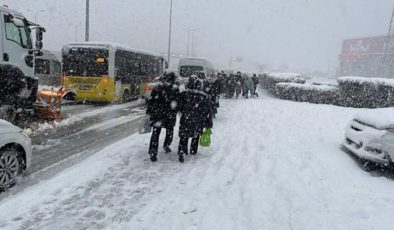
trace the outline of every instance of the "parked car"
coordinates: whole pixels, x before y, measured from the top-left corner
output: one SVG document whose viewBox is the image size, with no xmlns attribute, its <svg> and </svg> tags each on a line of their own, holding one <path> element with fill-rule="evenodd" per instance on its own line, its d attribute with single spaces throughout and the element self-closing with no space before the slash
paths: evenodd
<svg viewBox="0 0 394 230">
<path fill-rule="evenodd" d="M 142 94 L 142 98 L 149 99 L 150 96 L 153 89 L 160 81 L 160 78 L 162 77 L 156 77 L 153 81 L 147 84 L 144 89 L 144 93 Z M 185 89 L 186 81 L 180 77 L 177 77 L 176 83 L 180 86 L 179 87 L 180 91 L 184 91 Z"/>
<path fill-rule="evenodd" d="M 0 120 L 0 191 L 3 191 L 15 185 L 17 175 L 30 166 L 32 154 L 32 150 L 31 141 L 29 137 L 19 128 L 4 120 Z"/>
<path fill-rule="evenodd" d="M 359 158 L 365 163 L 364 166 L 370 163 L 374 163 L 375 166 L 389 166 L 394 158 L 394 118 L 392 114 L 394 111 L 393 109 L 380 109 L 376 110 L 372 110 L 355 116 L 353 120 L 348 125 L 345 132 L 345 139 L 343 143 L 343 147 L 348 150 Z M 370 167 L 366 167 L 365 170 L 374 169 Z"/>
</svg>

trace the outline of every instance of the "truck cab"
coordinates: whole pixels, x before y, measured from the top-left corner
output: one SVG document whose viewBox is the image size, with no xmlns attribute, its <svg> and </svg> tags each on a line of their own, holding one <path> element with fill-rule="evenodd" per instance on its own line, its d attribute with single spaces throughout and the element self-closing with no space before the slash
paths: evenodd
<svg viewBox="0 0 394 230">
<path fill-rule="evenodd" d="M 6 7 L 0 6 L 0 118 L 12 122 L 14 121 L 18 113 L 28 111 L 33 111 L 35 101 L 38 87 L 38 80 L 34 74 L 34 59 L 36 55 L 41 55 L 40 51 L 43 45 L 42 41 L 43 33 L 45 29 L 36 24 L 29 21 L 20 13 Z M 33 46 L 32 34 L 35 34 L 35 45 Z"/>
</svg>

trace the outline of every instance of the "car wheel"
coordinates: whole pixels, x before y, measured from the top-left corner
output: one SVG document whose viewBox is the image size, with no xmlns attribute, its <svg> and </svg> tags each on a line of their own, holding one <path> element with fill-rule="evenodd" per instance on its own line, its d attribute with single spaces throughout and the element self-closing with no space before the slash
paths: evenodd
<svg viewBox="0 0 394 230">
<path fill-rule="evenodd" d="M 130 94 L 128 90 L 125 90 L 122 97 L 122 103 L 125 103 L 130 101 Z"/>
<path fill-rule="evenodd" d="M 380 165 L 374 162 L 372 162 L 367 160 L 363 160 L 361 161 L 362 165 L 361 165 L 363 170 L 367 172 L 370 172 L 375 171 L 380 168 Z"/>
<path fill-rule="evenodd" d="M 0 190 L 4 191 L 5 190 L 15 185 L 17 181 L 17 177 L 18 175 L 21 171 L 21 165 L 22 165 L 20 161 L 22 159 L 21 154 L 20 152 L 13 148 L 9 148 L 4 150 L 0 150 Z"/>
</svg>

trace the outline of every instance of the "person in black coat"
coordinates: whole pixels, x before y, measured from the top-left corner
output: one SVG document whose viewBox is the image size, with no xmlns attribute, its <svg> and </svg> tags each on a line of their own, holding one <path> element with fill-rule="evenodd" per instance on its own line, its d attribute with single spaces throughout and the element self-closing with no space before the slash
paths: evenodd
<svg viewBox="0 0 394 230">
<path fill-rule="evenodd" d="M 179 159 L 180 162 L 184 162 L 183 154 L 188 154 L 188 144 L 189 138 L 192 138 L 191 142 L 190 153 L 191 155 L 197 154 L 200 135 L 202 134 L 204 128 L 212 128 L 212 116 L 211 101 L 208 99 L 208 95 L 202 91 L 203 89 L 203 82 L 195 76 L 191 76 L 187 85 L 187 90 L 181 93 L 179 99 L 179 111 L 182 113 L 180 121 L 179 134 L 180 139 L 178 151 Z"/>
<path fill-rule="evenodd" d="M 157 161 L 157 157 L 160 133 L 162 128 L 166 128 L 166 135 L 163 147 L 166 153 L 172 152 L 169 146 L 172 144 L 174 128 L 176 122 L 177 108 L 179 93 L 179 86 L 175 83 L 176 79 L 175 73 L 171 72 L 163 75 L 161 81 L 158 85 L 154 87 L 150 97 L 147 102 L 147 114 L 150 115 L 150 124 L 153 128 L 151 138 L 150 140 L 149 153 L 151 161 L 153 162 Z"/>
<path fill-rule="evenodd" d="M 256 74 L 253 74 L 252 78 L 254 85 L 254 90 L 253 95 L 258 97 L 257 90 L 256 92 L 257 86 L 259 83 L 259 79 Z"/>
<path fill-rule="evenodd" d="M 217 112 L 217 108 L 219 108 L 219 103 L 221 87 L 221 84 L 218 78 L 209 78 L 205 81 L 204 82 L 204 92 L 208 94 L 208 96 L 211 101 L 212 110 L 213 114 L 212 112 L 213 119 L 214 118 Z"/>
</svg>

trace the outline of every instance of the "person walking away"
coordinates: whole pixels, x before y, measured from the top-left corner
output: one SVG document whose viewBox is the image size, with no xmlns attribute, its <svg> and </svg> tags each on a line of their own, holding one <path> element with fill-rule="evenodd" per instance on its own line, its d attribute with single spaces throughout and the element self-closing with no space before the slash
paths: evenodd
<svg viewBox="0 0 394 230">
<path fill-rule="evenodd" d="M 187 85 L 187 90 L 181 93 L 179 97 L 179 105 L 178 107 L 181 114 L 179 132 L 180 141 L 179 142 L 178 154 L 180 162 L 184 162 L 184 154 L 188 155 L 188 146 L 189 140 L 191 137 L 190 154 L 197 154 L 200 136 L 205 128 L 212 128 L 213 125 L 212 120 L 212 114 L 209 100 L 207 94 L 203 92 L 203 84 L 202 80 L 197 78 L 196 75 L 191 76 Z"/>
<path fill-rule="evenodd" d="M 242 75 L 240 71 L 238 71 L 235 77 L 235 90 L 236 98 L 240 97 L 239 96 L 242 92 L 243 82 Z"/>
<path fill-rule="evenodd" d="M 245 98 L 249 98 L 249 91 L 252 97 L 253 96 L 254 84 L 252 78 L 247 75 L 245 75 L 244 82 L 244 96 Z"/>
<path fill-rule="evenodd" d="M 218 74 L 218 78 L 220 85 L 220 95 L 226 96 L 227 84 L 227 75 L 223 70 Z"/>
<path fill-rule="evenodd" d="M 219 80 L 216 78 L 207 78 L 203 83 L 204 85 L 203 90 L 208 96 L 208 100 L 209 98 L 211 102 L 212 114 L 212 115 L 214 119 L 216 112 L 217 114 L 217 109 L 219 106 L 220 89 L 221 87 Z"/>
<path fill-rule="evenodd" d="M 220 106 L 220 92 L 222 91 L 221 87 L 221 83 L 219 79 L 212 79 L 211 87 L 211 91 L 210 94 L 213 105 L 213 117 L 215 117 L 217 113 L 218 109 Z"/>
<path fill-rule="evenodd" d="M 258 94 L 256 90 L 257 90 L 257 86 L 259 83 L 259 79 L 256 74 L 253 74 L 252 78 L 254 85 L 253 96 L 259 97 L 258 96 Z"/>
<path fill-rule="evenodd" d="M 236 76 L 234 74 L 230 74 L 227 80 L 227 89 L 226 98 L 230 99 L 234 96 L 236 84 L 236 78 L 235 80 Z"/>
<path fill-rule="evenodd" d="M 153 162 L 157 161 L 158 148 L 159 144 L 159 138 L 162 128 L 166 128 L 166 135 L 163 148 L 166 153 L 172 152 L 170 146 L 172 142 L 173 138 L 174 127 L 176 122 L 177 107 L 179 94 L 179 86 L 175 83 L 176 79 L 176 76 L 174 72 L 165 73 L 162 78 L 160 83 L 153 89 L 150 97 L 147 102 L 147 114 L 150 115 L 150 125 L 153 127 L 150 141 L 149 150 L 150 160 Z"/>
</svg>

